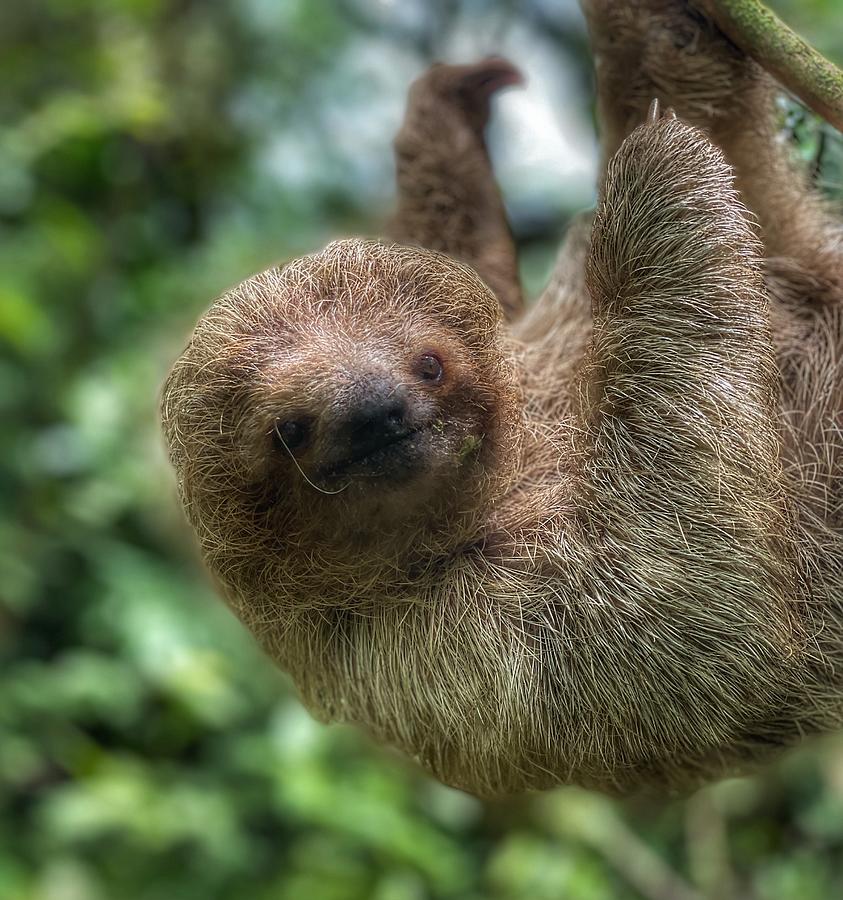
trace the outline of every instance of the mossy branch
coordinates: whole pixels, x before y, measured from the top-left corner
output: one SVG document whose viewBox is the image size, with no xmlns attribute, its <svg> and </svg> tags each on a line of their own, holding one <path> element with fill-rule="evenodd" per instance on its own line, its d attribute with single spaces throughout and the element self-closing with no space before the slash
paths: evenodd
<svg viewBox="0 0 843 900">
<path fill-rule="evenodd" d="M 843 72 L 803 40 L 759 0 L 692 0 L 693 4 L 704 13 L 744 52 L 758 63 L 811 109 L 839 130 L 843 131 Z"/>
</svg>

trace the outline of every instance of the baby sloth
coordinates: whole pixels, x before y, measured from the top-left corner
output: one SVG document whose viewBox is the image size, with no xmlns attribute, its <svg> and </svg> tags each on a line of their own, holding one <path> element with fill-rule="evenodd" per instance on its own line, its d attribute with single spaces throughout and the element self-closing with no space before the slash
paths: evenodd
<svg viewBox="0 0 843 900">
<path fill-rule="evenodd" d="M 741 768 L 806 734 L 833 729 L 843 721 L 843 300 L 841 232 L 791 163 L 776 133 L 775 87 L 766 74 L 682 2 L 588 0 L 607 163 L 597 212 L 572 227 L 547 292 L 523 312 L 514 248 L 483 140 L 490 96 L 519 76 L 504 60 L 433 68 L 415 84 L 396 146 L 400 203 L 388 243 L 352 239 L 248 279 L 213 303 L 165 383 L 163 426 L 187 513 L 231 607 L 297 684 L 304 703 L 321 719 L 358 722 L 450 784 L 485 796 L 572 782 L 619 792 L 647 784 L 674 788 Z M 675 115 L 646 109 L 656 95 Z"/>
</svg>

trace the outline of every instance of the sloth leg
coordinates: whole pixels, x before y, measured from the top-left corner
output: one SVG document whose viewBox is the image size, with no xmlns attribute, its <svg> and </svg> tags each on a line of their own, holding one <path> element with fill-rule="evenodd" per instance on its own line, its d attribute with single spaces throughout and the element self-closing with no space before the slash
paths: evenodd
<svg viewBox="0 0 843 900">
<path fill-rule="evenodd" d="M 727 160 L 699 131 L 673 118 L 655 118 L 629 135 L 608 165 L 585 276 L 593 302 L 594 334 L 582 375 L 581 497 L 575 534 L 583 539 L 581 569 L 572 571 L 575 544 L 560 549 L 560 571 L 580 585 L 584 595 L 566 624 L 574 652 L 559 664 L 562 675 L 598 702 L 602 722 L 611 725 L 621 758 L 664 758 L 666 766 L 679 766 L 704 751 L 728 756 L 751 732 L 779 742 L 795 737 L 803 626 L 800 583 L 782 483 L 776 429 L 776 364 L 770 336 L 760 250 L 734 188 Z"/>
<path fill-rule="evenodd" d="M 610 155 L 640 119 L 653 96 L 672 106 L 683 119 L 703 129 L 724 152 L 734 171 L 743 202 L 754 212 L 765 248 L 765 282 L 771 304 L 782 396 L 782 441 L 792 488 L 804 527 L 829 526 L 839 534 L 843 517 L 843 224 L 810 183 L 804 168 L 796 162 L 793 148 L 782 138 L 777 100 L 782 92 L 772 77 L 731 43 L 693 4 L 679 0 L 583 0 L 593 41 L 598 78 L 598 101 L 606 155 Z M 841 553 L 837 547 L 822 554 L 825 559 Z"/>
<path fill-rule="evenodd" d="M 521 82 L 521 76 L 507 61 L 496 58 L 465 66 L 434 65 L 411 86 L 405 120 L 394 142 L 398 189 L 398 208 L 387 234 L 398 242 L 413 243 L 444 252 L 473 267 L 497 296 L 508 320 L 516 318 L 523 309 L 516 251 L 500 193 L 496 184 L 484 139 L 491 96 L 501 88 Z"/>
<path fill-rule="evenodd" d="M 842 268 L 839 243 L 818 195 L 809 185 L 807 175 L 795 165 L 792 149 L 782 141 L 776 100 L 781 91 L 769 74 L 747 57 L 686 0 L 583 0 L 594 50 L 598 84 L 598 104 L 606 160 L 613 155 L 623 138 L 641 119 L 654 96 L 688 122 L 702 129 L 724 152 L 734 170 L 742 199 L 758 219 L 767 256 L 791 257 L 812 270 L 818 268 L 831 276 Z"/>
</svg>

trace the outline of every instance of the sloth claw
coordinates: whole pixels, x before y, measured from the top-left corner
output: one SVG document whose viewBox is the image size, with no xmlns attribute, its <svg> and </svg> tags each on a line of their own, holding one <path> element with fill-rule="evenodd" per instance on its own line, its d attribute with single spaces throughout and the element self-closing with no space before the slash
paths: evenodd
<svg viewBox="0 0 843 900">
<path fill-rule="evenodd" d="M 474 65 L 452 67 L 458 76 L 456 80 L 460 88 L 481 98 L 487 98 L 498 91 L 506 87 L 524 84 L 524 76 L 512 63 L 501 57 L 489 57 Z M 462 74 L 457 72 L 462 69 Z"/>
<path fill-rule="evenodd" d="M 439 63 L 434 64 L 418 80 L 417 84 L 425 84 L 444 97 L 449 95 L 460 97 L 463 102 L 486 103 L 492 95 L 504 88 L 524 84 L 525 79 L 522 73 L 510 62 L 502 57 L 492 56 L 475 63 L 458 65 Z"/>
<path fill-rule="evenodd" d="M 654 125 L 661 119 L 675 120 L 677 117 L 675 111 L 672 107 L 667 107 L 662 113 L 660 102 L 658 98 L 654 98 L 649 107 L 646 119 L 646 124 L 650 125 Z"/>
</svg>

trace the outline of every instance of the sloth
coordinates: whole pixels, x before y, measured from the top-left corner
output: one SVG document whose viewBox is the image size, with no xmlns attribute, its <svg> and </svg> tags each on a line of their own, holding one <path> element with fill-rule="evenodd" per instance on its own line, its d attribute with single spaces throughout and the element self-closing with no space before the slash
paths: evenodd
<svg viewBox="0 0 843 900">
<path fill-rule="evenodd" d="M 215 300 L 163 387 L 163 426 L 184 507 L 228 604 L 295 683 L 304 704 L 321 720 L 359 723 L 379 741 L 398 747 L 443 782 L 486 797 L 571 782 L 617 793 L 650 786 L 671 790 L 743 770 L 807 735 L 840 727 L 843 710 L 843 231 L 778 138 L 775 82 L 687 4 L 668 0 L 586 0 L 585 7 L 595 54 L 604 163 L 598 208 L 571 225 L 545 293 L 525 308 L 512 238 L 484 141 L 491 96 L 521 76 L 501 58 L 466 66 L 435 65 L 415 83 L 395 146 L 399 201 L 387 240 L 341 239 L 317 253 L 252 276 Z"/>
</svg>

